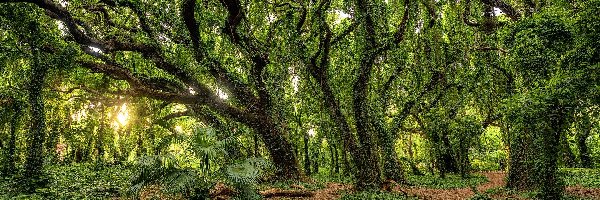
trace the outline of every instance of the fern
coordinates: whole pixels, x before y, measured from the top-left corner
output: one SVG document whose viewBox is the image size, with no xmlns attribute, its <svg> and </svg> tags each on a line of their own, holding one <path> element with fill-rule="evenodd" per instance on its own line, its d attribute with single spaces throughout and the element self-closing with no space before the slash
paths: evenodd
<svg viewBox="0 0 600 200">
<path fill-rule="evenodd" d="M 261 158 L 249 158 L 240 162 L 227 166 L 225 170 L 225 174 L 227 179 L 238 191 L 237 198 L 242 199 L 261 199 L 261 197 L 257 192 L 255 186 L 258 182 L 259 179 L 265 170 L 270 167 L 270 163 Z"/>
<path fill-rule="evenodd" d="M 135 194 L 139 193 L 145 187 L 151 185 L 160 185 L 167 193 L 179 193 L 189 198 L 198 197 L 208 197 L 208 190 L 215 184 L 209 184 L 209 181 L 202 177 L 200 172 L 191 168 L 185 168 L 178 165 L 177 158 L 168 154 L 157 156 L 148 156 L 140 158 L 136 163 L 136 169 L 131 179 L 131 185 L 129 192 Z M 239 142 L 238 138 L 234 136 L 223 138 L 219 138 L 214 129 L 210 128 L 196 127 L 191 135 L 180 134 L 174 135 L 164 138 L 159 147 L 166 148 L 171 144 L 175 142 L 190 148 L 186 150 L 193 152 L 194 157 L 201 159 L 202 169 L 202 174 L 207 175 L 210 170 L 210 163 L 227 156 L 226 148 L 232 144 Z M 265 170 L 271 167 L 270 163 L 264 159 L 260 158 L 248 158 L 248 159 L 237 161 L 232 161 L 233 164 L 226 165 L 211 176 L 223 177 L 228 182 L 236 188 L 237 194 L 236 198 L 243 199 L 261 199 L 255 187 Z"/>
<path fill-rule="evenodd" d="M 177 163 L 177 161 L 173 155 L 163 155 L 161 156 L 147 156 L 139 158 L 135 165 L 135 170 L 130 179 L 131 187 L 127 190 L 131 194 L 139 194 L 146 186 L 157 185 L 161 186 L 168 193 L 177 194 L 181 194 L 190 199 L 203 199 L 209 197 L 208 191 L 213 185 L 210 181 L 200 176 L 194 169 L 186 168 L 181 168 Z"/>
</svg>

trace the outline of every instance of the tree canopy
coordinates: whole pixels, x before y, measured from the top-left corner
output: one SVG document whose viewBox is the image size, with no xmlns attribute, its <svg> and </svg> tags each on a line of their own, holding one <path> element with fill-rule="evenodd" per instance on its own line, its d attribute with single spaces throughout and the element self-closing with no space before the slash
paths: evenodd
<svg viewBox="0 0 600 200">
<path fill-rule="evenodd" d="M 443 178 L 454 173 L 466 178 L 480 166 L 487 165 L 499 170 L 508 169 L 506 187 L 522 191 L 533 191 L 540 199 L 559 199 L 565 190 L 559 169 L 565 167 L 596 168 L 600 163 L 598 103 L 600 96 L 600 1 L 429 0 L 217 0 L 0 0 L 0 114 L 0 131 L 3 175 L 22 176 L 25 191 L 33 192 L 49 183 L 43 166 L 68 162 L 137 163 L 132 184 L 135 192 L 162 179 L 183 183 L 171 188 L 185 196 L 205 195 L 212 179 L 230 181 L 242 196 L 258 197 L 253 184 L 267 174 L 279 180 L 302 180 L 326 168 L 329 174 L 347 174 L 358 191 L 389 188 L 389 182 L 408 184 L 410 176 L 428 171 Z"/>
</svg>

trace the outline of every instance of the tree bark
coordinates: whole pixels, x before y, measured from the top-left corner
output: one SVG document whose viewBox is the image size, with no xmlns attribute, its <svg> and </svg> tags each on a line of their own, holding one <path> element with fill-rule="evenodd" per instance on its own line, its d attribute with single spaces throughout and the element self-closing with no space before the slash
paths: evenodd
<svg viewBox="0 0 600 200">
<path fill-rule="evenodd" d="M 20 120 L 22 116 L 22 107 L 21 102 L 17 101 L 14 101 L 12 106 L 13 110 L 13 114 L 11 119 L 10 120 L 10 136 L 8 144 L 8 150 L 7 161 L 6 172 L 10 175 L 14 174 L 16 171 L 15 163 L 16 151 L 16 135 L 20 124 Z"/>
<path fill-rule="evenodd" d="M 104 155 L 105 154 L 104 147 L 104 135 L 106 128 L 105 122 L 106 120 L 105 107 L 103 104 L 101 110 L 100 108 L 100 112 L 101 118 L 100 119 L 98 132 L 95 145 L 97 156 L 96 161 L 101 162 L 99 161 L 103 161 Z"/>
<path fill-rule="evenodd" d="M 569 142 L 567 138 L 567 133 L 562 133 L 560 137 L 560 152 L 562 160 L 561 160 L 563 165 L 570 168 L 575 167 L 576 163 L 575 160 L 575 156 L 570 147 Z"/>
<path fill-rule="evenodd" d="M 589 155 L 589 151 L 587 146 L 586 141 L 590 134 L 591 127 L 591 123 L 589 123 L 589 119 L 584 119 L 583 121 L 583 125 L 580 129 L 578 134 L 577 135 L 577 144 L 579 152 L 580 162 L 580 166 L 583 168 L 593 168 L 592 163 Z"/>
<path fill-rule="evenodd" d="M 385 131 L 386 130 L 378 130 L 379 136 L 379 141 L 383 156 L 383 174 L 386 179 L 393 180 L 399 183 L 404 181 L 404 173 L 395 148 L 395 137 Z"/>
<path fill-rule="evenodd" d="M 559 177 L 557 176 L 558 168 L 559 148 L 557 148 L 560 142 L 560 135 L 564 130 L 565 114 L 562 107 L 552 106 L 547 109 L 552 111 L 545 113 L 534 113 L 533 116 L 524 116 L 526 124 L 523 129 L 512 130 L 511 137 L 509 158 L 510 164 L 507 181 L 507 187 L 523 191 L 540 191 L 539 199 L 560 199 L 564 188 L 559 182 Z"/>
<path fill-rule="evenodd" d="M 304 136 L 304 168 L 306 175 L 310 175 L 311 174 L 310 165 L 311 159 L 310 161 L 309 148 L 309 137 L 308 133 L 305 133 Z"/>
<path fill-rule="evenodd" d="M 255 129 L 262 138 L 267 149 L 270 155 L 271 159 L 275 165 L 276 169 L 275 175 L 280 179 L 298 179 L 301 175 L 299 170 L 297 161 L 295 153 L 291 143 L 286 139 L 282 131 L 272 120 L 269 116 L 262 116 L 260 120 L 261 122 L 255 125 L 254 131 Z"/>
<path fill-rule="evenodd" d="M 32 44 L 34 51 L 34 61 L 32 68 L 31 80 L 28 91 L 29 95 L 28 100 L 31 107 L 31 118 L 32 122 L 27 142 L 28 146 L 28 150 L 25 165 L 25 176 L 29 181 L 27 188 L 28 191 L 35 191 L 36 188 L 42 185 L 41 180 L 43 164 L 43 147 L 45 136 L 45 123 L 44 104 L 42 90 L 48 69 L 49 68 L 40 61 L 41 57 L 40 53 L 36 46 Z"/>
</svg>

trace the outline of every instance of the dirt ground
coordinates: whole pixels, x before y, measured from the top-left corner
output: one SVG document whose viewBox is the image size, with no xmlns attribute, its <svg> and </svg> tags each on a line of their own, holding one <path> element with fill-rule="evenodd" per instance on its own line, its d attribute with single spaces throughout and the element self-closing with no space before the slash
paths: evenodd
<svg viewBox="0 0 600 200">
<path fill-rule="evenodd" d="M 471 188 L 445 189 L 437 189 L 412 186 L 397 185 L 393 189 L 393 191 L 406 194 L 409 196 L 415 197 L 426 200 L 462 200 L 472 198 L 475 194 Z M 310 197 L 280 198 L 282 197 L 268 198 L 269 199 L 296 199 L 319 200 L 332 200 L 339 199 L 344 192 L 352 190 L 352 186 L 338 183 L 328 183 L 326 187 L 322 189 L 314 191 L 314 196 Z M 476 187 L 477 191 L 483 193 L 490 189 L 503 187 L 505 183 L 506 172 L 495 171 L 497 172 L 480 172 L 479 174 L 484 175 L 489 181 Z M 580 186 L 566 187 L 566 193 L 576 196 L 594 199 L 600 199 L 600 188 L 585 188 Z M 496 194 L 491 197 L 495 199 L 523 199 L 522 197 L 514 195 Z"/>
<path fill-rule="evenodd" d="M 453 189 L 436 189 L 415 187 L 399 186 L 394 189 L 397 191 L 404 191 L 410 196 L 415 196 L 420 199 L 433 200 L 459 200 L 468 199 L 475 195 L 473 191 L 469 188 Z M 489 189 L 502 187 L 507 183 L 505 182 L 506 172 L 497 171 L 495 172 L 484 172 L 478 173 L 488 177 L 486 178 L 490 181 L 476 187 L 478 192 L 483 193 Z M 567 187 L 566 190 L 567 194 L 585 198 L 600 199 L 600 188 L 586 188 L 579 186 L 575 186 L 573 187 Z M 522 199 L 524 198 L 516 195 L 497 194 L 490 197 L 497 199 Z"/>
<path fill-rule="evenodd" d="M 402 186 L 396 186 L 395 191 L 405 192 L 410 196 L 414 196 L 420 199 L 435 200 L 459 200 L 468 199 L 475 195 L 471 188 L 444 189 L 438 189 L 418 187 Z M 503 187 L 505 183 L 505 172 L 482 172 L 478 174 L 484 175 L 490 181 L 477 186 L 477 191 L 483 194 L 486 190 L 499 187 Z M 509 198 L 509 197 L 503 197 L 497 196 L 492 198 L 502 199 Z M 510 197 L 512 199 L 518 199 L 518 197 Z"/>
</svg>

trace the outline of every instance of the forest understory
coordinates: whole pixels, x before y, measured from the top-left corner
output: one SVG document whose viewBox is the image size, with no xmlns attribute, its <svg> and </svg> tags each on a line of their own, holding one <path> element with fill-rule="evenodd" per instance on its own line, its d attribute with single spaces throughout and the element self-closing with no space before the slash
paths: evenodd
<svg viewBox="0 0 600 200">
<path fill-rule="evenodd" d="M 575 199 L 600 199 L 600 0 L 0 0 L 0 199 L 173 199 L 177 200 L 218 199 L 249 200 L 272 199 L 451 199 L 538 199 L 542 200 Z"/>
</svg>

